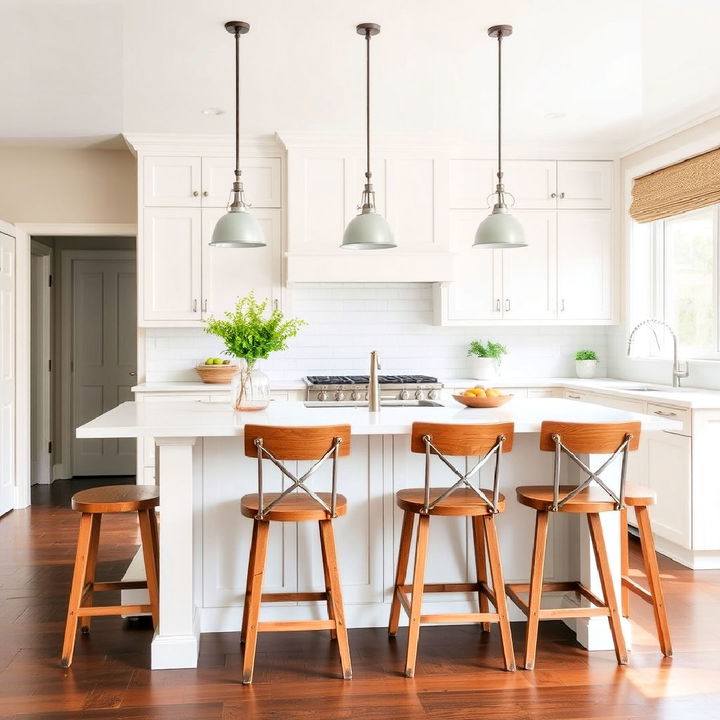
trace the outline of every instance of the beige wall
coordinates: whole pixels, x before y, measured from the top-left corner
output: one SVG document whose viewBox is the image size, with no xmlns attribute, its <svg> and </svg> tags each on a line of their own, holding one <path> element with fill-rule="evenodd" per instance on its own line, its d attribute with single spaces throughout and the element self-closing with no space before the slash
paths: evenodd
<svg viewBox="0 0 720 720">
<path fill-rule="evenodd" d="M 76 150 L 29 147 L 0 147 L 0 218 L 13 223 L 137 223 L 136 160 L 128 150 Z"/>
</svg>

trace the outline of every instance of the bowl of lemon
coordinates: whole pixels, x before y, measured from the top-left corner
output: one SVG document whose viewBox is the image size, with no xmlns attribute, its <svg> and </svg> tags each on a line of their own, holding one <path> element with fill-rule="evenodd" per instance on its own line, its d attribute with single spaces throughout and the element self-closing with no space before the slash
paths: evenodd
<svg viewBox="0 0 720 720">
<path fill-rule="evenodd" d="M 501 406 L 508 402 L 513 398 L 513 394 L 506 394 L 501 390 L 497 388 L 486 388 L 481 386 L 477 386 L 466 390 L 461 393 L 453 396 L 456 401 L 468 407 L 475 408 L 493 408 Z"/>
</svg>

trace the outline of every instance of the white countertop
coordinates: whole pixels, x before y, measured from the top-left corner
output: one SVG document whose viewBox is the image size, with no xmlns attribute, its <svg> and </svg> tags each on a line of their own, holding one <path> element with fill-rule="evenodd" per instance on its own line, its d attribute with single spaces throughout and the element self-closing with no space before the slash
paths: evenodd
<svg viewBox="0 0 720 720">
<path fill-rule="evenodd" d="M 141 383 L 131 388 L 132 393 L 179 393 L 183 392 L 208 394 L 219 393 L 230 393 L 231 383 L 205 383 L 201 381 L 166 381 L 164 382 L 157 382 Z M 305 390 L 306 385 L 302 379 L 298 380 L 270 381 L 271 390 L 283 391 L 288 390 Z"/>
<path fill-rule="evenodd" d="M 216 437 L 242 435 L 244 425 L 250 423 L 276 425 L 305 426 L 350 423 L 353 435 L 409 434 L 414 421 L 433 421 L 445 423 L 479 423 L 514 422 L 516 433 L 538 433 L 543 420 L 602 423 L 640 420 L 644 431 L 655 430 L 677 430 L 682 427 L 680 423 L 656 416 L 638 414 L 592 404 L 554 398 L 528 399 L 515 398 L 502 407 L 494 409 L 469 409 L 451 400 L 442 407 L 385 407 L 378 413 L 370 413 L 364 408 L 332 407 L 306 408 L 302 402 L 272 402 L 266 411 L 235 413 L 228 403 L 196 401 L 180 402 L 126 402 L 77 429 L 78 438 L 149 437 Z"/>
</svg>

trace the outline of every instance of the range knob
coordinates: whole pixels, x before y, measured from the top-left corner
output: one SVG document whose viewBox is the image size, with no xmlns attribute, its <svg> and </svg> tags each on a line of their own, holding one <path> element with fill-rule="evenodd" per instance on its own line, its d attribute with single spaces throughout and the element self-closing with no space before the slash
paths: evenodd
<svg viewBox="0 0 720 720">
<path fill-rule="evenodd" d="M 402 389 L 399 395 L 399 399 L 402 400 L 407 400 L 411 397 L 407 389 Z"/>
<path fill-rule="evenodd" d="M 357 392 L 352 390 L 350 398 L 352 401 L 356 401 L 359 400 L 359 397 Z"/>
<path fill-rule="evenodd" d="M 428 398 L 432 400 L 434 400 L 438 399 L 439 395 L 439 391 L 435 389 L 431 389 L 428 394 Z"/>
<path fill-rule="evenodd" d="M 334 397 L 336 401 L 341 401 L 345 399 L 345 394 L 342 390 L 337 390 L 335 393 Z"/>
<path fill-rule="evenodd" d="M 326 401 L 328 398 L 327 392 L 325 390 L 321 390 L 318 394 L 317 396 L 317 400 L 320 401 Z"/>
<path fill-rule="evenodd" d="M 419 400 L 423 400 L 424 398 L 424 392 L 422 389 L 418 389 L 415 393 L 415 399 Z"/>
</svg>

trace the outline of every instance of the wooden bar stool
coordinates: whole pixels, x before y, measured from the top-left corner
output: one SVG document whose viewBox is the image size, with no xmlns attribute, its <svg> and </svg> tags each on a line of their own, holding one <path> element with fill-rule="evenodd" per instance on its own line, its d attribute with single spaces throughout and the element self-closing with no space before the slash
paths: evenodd
<svg viewBox="0 0 720 720">
<path fill-rule="evenodd" d="M 499 454 L 512 450 L 514 423 L 469 425 L 422 423 L 415 422 L 412 427 L 411 452 L 425 454 L 425 487 L 401 490 L 396 493 L 396 503 L 404 512 L 395 582 L 388 631 L 391 638 L 397 633 L 401 605 L 409 617 L 408 640 L 405 670 L 406 677 L 414 677 L 420 625 L 434 623 L 481 623 L 485 632 L 491 622 L 499 624 L 505 667 L 509 672 L 516 669 L 494 516 L 505 510 L 505 498 L 499 491 Z M 472 521 L 477 583 L 424 584 L 430 519 L 432 515 L 471 517 Z M 422 614 L 423 593 L 465 592 L 478 592 L 479 613 Z M 449 488 L 434 488 L 430 486 L 430 467 L 432 455 L 438 458 L 460 479 Z M 495 459 L 493 489 L 477 489 L 469 481 L 491 458 Z M 405 585 L 415 515 L 418 522 L 412 585 Z M 445 456 L 477 456 L 481 458 L 469 472 L 461 472 Z M 489 560 L 492 588 L 487 584 L 487 560 Z M 496 612 L 489 612 L 488 600 L 495 608 Z"/>
<path fill-rule="evenodd" d="M 241 513 L 254 521 L 249 561 L 241 636 L 244 645 L 243 668 L 243 684 L 252 683 L 258 632 L 278 631 L 330 630 L 331 638 L 338 641 L 343 679 L 351 679 L 352 672 L 332 522 L 333 518 L 347 514 L 347 499 L 337 492 L 337 459 L 350 453 L 350 426 L 283 427 L 247 425 L 245 429 L 245 455 L 258 459 L 258 493 L 241 497 Z M 281 522 L 318 521 L 325 582 L 325 592 L 262 593 L 269 527 L 272 521 Z M 328 620 L 259 622 L 260 602 L 317 601 L 327 601 Z M 269 459 L 292 483 L 281 493 L 263 493 L 263 462 Z M 330 493 L 316 493 L 303 483 L 328 459 L 332 458 L 332 488 Z M 316 461 L 299 479 L 283 465 L 282 461 L 309 461 Z M 296 488 L 305 492 L 295 493 Z"/>
<path fill-rule="evenodd" d="M 84 490 L 73 495 L 71 502 L 72 509 L 81 512 L 80 524 L 61 661 L 62 667 L 68 667 L 72 664 L 77 626 L 79 620 L 82 633 L 89 633 L 91 617 L 98 616 L 151 613 L 154 627 L 158 626 L 158 533 L 155 509 L 159 503 L 158 487 L 145 485 L 115 485 Z M 147 581 L 129 581 L 95 582 L 95 576 L 102 514 L 137 512 L 139 523 L 146 575 Z M 127 605 L 97 606 L 93 604 L 95 592 L 148 588 L 150 605 Z"/>
<path fill-rule="evenodd" d="M 660 648 L 663 654 L 668 657 L 672 657 L 672 647 L 666 610 L 648 507 L 656 503 L 656 494 L 651 488 L 637 486 L 631 486 L 626 490 L 625 505 L 634 508 L 638 527 L 643 562 L 648 588 L 644 588 L 629 576 L 629 556 L 627 522 L 627 509 L 621 510 L 621 564 L 622 582 L 621 595 L 622 613 L 624 617 L 630 618 L 629 592 L 633 592 L 652 606 Z"/>
<path fill-rule="evenodd" d="M 529 584 L 508 584 L 506 589 L 509 596 L 528 618 L 524 668 L 533 670 L 535 663 L 539 620 L 604 616 L 608 618 L 618 664 L 627 664 L 627 653 L 599 513 L 621 510 L 624 506 L 626 492 L 625 481 L 628 452 L 638 449 L 640 433 L 640 422 L 597 424 L 573 423 L 546 421 L 541 424 L 540 450 L 555 452 L 554 484 L 546 486 L 521 486 L 516 489 L 517 498 L 520 503 L 536 510 L 535 536 Z M 549 517 L 549 512 L 557 512 L 586 514 L 603 596 L 600 598 L 579 582 L 565 582 L 543 583 L 543 576 Z M 541 609 L 542 593 L 554 591 L 574 591 L 591 603 L 592 607 Z M 561 461 L 564 454 L 587 474 L 586 478 L 576 486 L 560 485 Z M 601 474 L 618 458 L 621 462 L 619 493 L 615 493 L 601 478 Z M 598 470 L 592 471 L 576 454 L 611 454 Z M 529 594 L 528 603 L 519 596 L 520 592 Z"/>
</svg>

